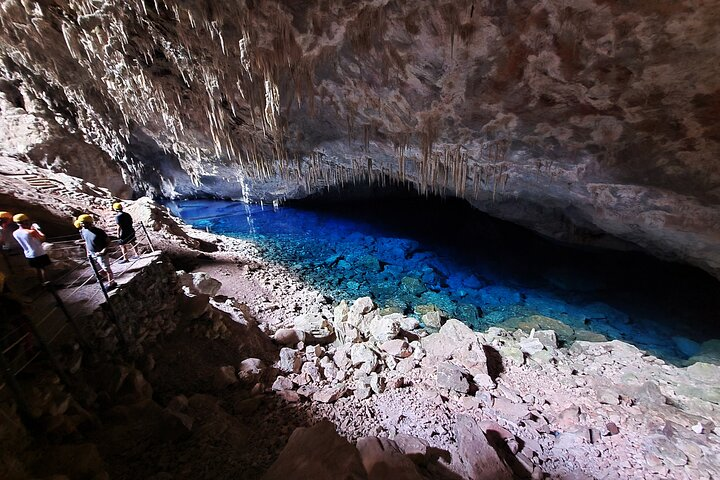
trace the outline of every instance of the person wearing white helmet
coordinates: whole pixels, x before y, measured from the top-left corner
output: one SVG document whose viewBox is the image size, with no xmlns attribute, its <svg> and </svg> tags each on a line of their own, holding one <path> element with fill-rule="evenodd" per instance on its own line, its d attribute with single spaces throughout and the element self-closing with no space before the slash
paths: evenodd
<svg viewBox="0 0 720 480">
<path fill-rule="evenodd" d="M 48 255 L 46 254 L 42 245 L 45 240 L 45 237 L 37 223 L 32 223 L 27 215 L 20 213 L 14 216 L 13 220 L 19 227 L 13 234 L 14 237 L 21 246 L 30 266 L 36 269 L 40 282 L 44 284 L 47 282 L 45 269 L 52 263 Z"/>
</svg>

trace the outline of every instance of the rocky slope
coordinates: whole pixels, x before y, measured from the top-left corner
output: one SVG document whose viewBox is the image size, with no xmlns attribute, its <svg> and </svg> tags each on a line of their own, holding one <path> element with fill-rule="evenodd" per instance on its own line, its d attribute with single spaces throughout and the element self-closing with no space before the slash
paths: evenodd
<svg viewBox="0 0 720 480">
<path fill-rule="evenodd" d="M 249 0 L 225 2 L 194 1 L 120 2 L 4 0 L 0 6 L 2 153 L 76 174 L 126 195 L 124 184 L 138 192 L 172 196 L 201 193 L 249 199 L 298 197 L 326 186 L 355 181 L 410 182 L 420 191 L 459 195 L 482 209 L 561 239 L 582 243 L 607 242 L 607 233 L 666 257 L 684 259 L 717 274 L 720 269 L 720 250 L 718 97 L 720 90 L 718 1 L 622 2 L 612 0 L 483 2 L 399 2 L 384 0 L 354 2 Z"/>
<path fill-rule="evenodd" d="M 172 221 L 160 208 L 145 201 L 126 205 L 135 217 L 149 220 L 154 242 L 179 260 L 192 257 L 200 272 L 175 272 L 163 254 L 112 295 L 114 303 L 141 328 L 128 328 L 137 357 L 132 367 L 115 356 L 81 355 L 73 373 L 90 387 L 91 395 L 70 395 L 53 375 L 27 391 L 38 423 L 47 432 L 33 443 L 10 407 L 0 409 L 11 421 L 0 424 L 0 476 L 11 479 L 44 478 L 53 475 L 75 478 L 342 478 L 500 478 L 716 478 L 719 473 L 720 371 L 717 340 L 708 342 L 706 359 L 680 369 L 620 341 L 561 343 L 569 328 L 548 317 L 529 317 L 478 333 L 458 321 L 426 314 L 424 330 L 415 319 L 398 314 L 383 314 L 368 297 L 337 305 L 293 276 L 281 266 L 265 261 L 248 242 L 196 231 Z M 216 252 L 198 252 L 187 245 L 215 244 Z M 106 331 L 99 309 L 94 325 Z M 150 291 L 154 301 L 143 302 Z M 103 335 L 112 339 L 112 327 Z"/>
</svg>

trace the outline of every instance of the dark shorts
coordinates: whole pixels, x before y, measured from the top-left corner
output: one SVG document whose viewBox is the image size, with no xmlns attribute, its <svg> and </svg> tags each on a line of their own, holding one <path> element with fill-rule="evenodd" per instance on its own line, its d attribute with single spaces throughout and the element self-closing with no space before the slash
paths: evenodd
<svg viewBox="0 0 720 480">
<path fill-rule="evenodd" d="M 129 232 L 121 232 L 119 242 L 121 245 L 125 245 L 136 241 L 136 236 L 134 231 Z"/>
<path fill-rule="evenodd" d="M 28 258 L 28 262 L 30 266 L 37 269 L 41 269 L 46 267 L 52 263 L 48 255 L 43 255 L 41 256 L 32 258 Z"/>
</svg>

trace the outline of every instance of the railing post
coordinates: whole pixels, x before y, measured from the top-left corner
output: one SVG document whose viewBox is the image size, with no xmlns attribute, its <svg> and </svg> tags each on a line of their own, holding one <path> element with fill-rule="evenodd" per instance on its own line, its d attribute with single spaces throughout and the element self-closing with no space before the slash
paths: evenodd
<svg viewBox="0 0 720 480">
<path fill-rule="evenodd" d="M 146 226 L 145 228 L 144 222 L 140 222 L 140 224 L 142 228 L 152 252 L 156 251 L 155 250 L 155 249 L 147 231 Z"/>
<path fill-rule="evenodd" d="M 115 326 L 118 332 L 118 340 L 122 349 L 125 353 L 129 353 L 128 347 L 128 343 L 110 302 L 110 299 L 104 284 L 97 265 L 94 258 L 89 255 L 88 258 L 92 267 L 95 276 L 105 298 L 106 302 L 105 301 L 106 306 L 105 310 L 111 321 Z"/>
<path fill-rule="evenodd" d="M 67 321 L 71 326 L 77 335 L 79 341 L 83 348 L 89 350 L 89 345 L 86 339 L 78 325 L 72 317 L 54 287 L 50 282 L 47 286 L 47 290 L 51 293 L 56 303 L 56 305 L 61 311 L 65 317 Z"/>
</svg>

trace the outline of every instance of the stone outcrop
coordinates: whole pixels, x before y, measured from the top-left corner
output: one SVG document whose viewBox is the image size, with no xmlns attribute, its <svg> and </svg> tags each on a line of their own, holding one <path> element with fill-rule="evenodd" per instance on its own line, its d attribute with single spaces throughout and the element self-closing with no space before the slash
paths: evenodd
<svg viewBox="0 0 720 480">
<path fill-rule="evenodd" d="M 342 6 L 316 2 L 159 2 L 151 7 L 136 1 L 97 4 L 74 0 L 55 5 L 6 0 L 0 11 L 0 69 L 1 127 L 0 154 L 82 176 L 119 194 L 122 181 L 139 193 L 172 197 L 199 194 L 266 200 L 299 196 L 354 180 L 413 183 L 419 191 L 458 195 L 491 214 L 528 226 L 555 238 L 584 244 L 638 245 L 662 257 L 686 260 L 716 274 L 720 271 L 718 241 L 720 178 L 717 163 L 720 141 L 716 123 L 719 84 L 717 49 L 719 35 L 713 3 L 678 2 L 533 2 L 352 2 Z"/>
</svg>

